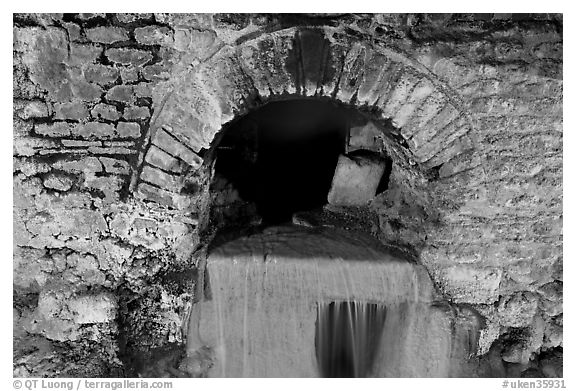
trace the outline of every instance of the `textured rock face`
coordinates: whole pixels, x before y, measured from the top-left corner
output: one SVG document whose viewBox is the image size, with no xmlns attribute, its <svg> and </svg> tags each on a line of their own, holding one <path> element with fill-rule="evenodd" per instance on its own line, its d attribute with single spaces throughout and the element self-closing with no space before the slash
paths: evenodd
<svg viewBox="0 0 576 391">
<path fill-rule="evenodd" d="M 210 181 L 215 137 L 225 123 L 265 102 L 295 96 L 322 97 L 370 111 L 374 125 L 386 120 L 392 129 L 384 135 L 367 125 L 351 136 L 350 149 L 383 150 L 393 163 L 387 187 L 362 211 L 376 223 L 371 234 L 409 254 L 425 267 L 447 301 L 471 305 L 486 318 L 476 354 L 516 366 L 519 374 L 541 356 L 537 369 L 547 376 L 557 374 L 558 353 L 562 348 L 562 61 L 562 18 L 557 15 L 407 15 L 353 15 L 115 14 L 15 14 L 13 30 L 14 126 L 13 130 L 14 258 L 14 372 L 20 376 L 106 376 L 134 373 L 138 352 L 184 342 L 180 328 L 195 285 L 210 230 Z"/>
</svg>

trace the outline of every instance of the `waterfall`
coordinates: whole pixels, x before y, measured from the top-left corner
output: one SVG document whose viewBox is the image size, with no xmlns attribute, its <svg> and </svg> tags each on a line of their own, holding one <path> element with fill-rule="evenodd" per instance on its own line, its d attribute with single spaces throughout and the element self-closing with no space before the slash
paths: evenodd
<svg viewBox="0 0 576 391">
<path fill-rule="evenodd" d="M 197 304 L 199 343 L 210 347 L 214 353 L 214 364 L 209 373 L 213 377 L 402 377 L 461 376 L 462 359 L 475 344 L 468 339 L 477 332 L 463 328 L 460 332 L 457 325 L 470 323 L 460 322 L 449 305 L 438 305 L 430 279 L 423 267 L 395 256 L 373 238 L 335 230 L 285 226 L 270 228 L 261 233 L 240 238 L 222 245 L 211 252 L 207 262 L 207 277 L 209 281 L 210 299 Z"/>
</svg>

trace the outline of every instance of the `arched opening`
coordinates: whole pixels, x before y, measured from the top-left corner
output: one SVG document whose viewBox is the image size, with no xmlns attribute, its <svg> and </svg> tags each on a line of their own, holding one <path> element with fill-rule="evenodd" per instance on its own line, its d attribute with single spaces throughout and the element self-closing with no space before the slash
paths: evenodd
<svg viewBox="0 0 576 391">
<path fill-rule="evenodd" d="M 352 152 L 349 145 L 351 127 L 365 125 L 368 121 L 367 117 L 354 108 L 346 107 L 334 101 L 310 99 L 297 99 L 269 103 L 229 124 L 224 130 L 216 148 L 215 181 L 226 182 L 236 190 L 240 199 L 253 204 L 264 224 L 279 224 L 291 221 L 294 213 L 320 208 L 328 203 L 328 196 L 331 189 L 340 159 L 347 153 L 351 160 L 378 160 L 384 158 L 374 151 L 356 150 Z M 390 164 L 381 163 L 389 171 Z M 383 176 L 381 172 L 377 180 Z"/>
</svg>

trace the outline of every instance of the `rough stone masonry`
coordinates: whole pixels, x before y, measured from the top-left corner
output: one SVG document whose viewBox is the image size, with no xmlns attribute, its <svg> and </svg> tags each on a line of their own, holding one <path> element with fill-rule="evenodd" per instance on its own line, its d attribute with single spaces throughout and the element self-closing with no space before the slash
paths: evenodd
<svg viewBox="0 0 576 391">
<path fill-rule="evenodd" d="M 563 20 L 559 14 L 17 14 L 13 17 L 13 95 L 14 376 L 188 376 L 176 369 L 185 339 L 181 328 L 203 273 L 199 272 L 214 228 L 209 215 L 215 196 L 209 192 L 215 137 L 226 123 L 271 101 L 301 97 L 331 99 L 390 121 L 396 132 L 381 142 L 393 162 L 388 187 L 362 209 L 375 221 L 371 234 L 411 255 L 427 269 L 439 292 L 451 302 L 479 312 L 484 322 L 476 352 L 480 376 L 562 376 L 562 168 Z"/>
</svg>

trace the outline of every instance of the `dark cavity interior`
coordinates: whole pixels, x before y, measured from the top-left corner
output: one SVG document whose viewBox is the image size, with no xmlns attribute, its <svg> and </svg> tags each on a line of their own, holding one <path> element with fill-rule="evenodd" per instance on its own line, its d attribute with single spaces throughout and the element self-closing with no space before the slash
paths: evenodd
<svg viewBox="0 0 576 391">
<path fill-rule="evenodd" d="M 380 305 L 368 303 L 348 302 L 332 302 L 328 304 L 319 304 L 315 338 L 316 354 L 321 377 L 367 377 L 371 374 L 381 337 L 386 316 L 386 308 Z"/>
<path fill-rule="evenodd" d="M 338 159 L 339 154 L 344 153 L 346 140 L 352 116 L 352 110 L 339 106 L 332 102 L 312 100 L 293 100 L 270 103 L 236 121 L 227 128 L 217 148 L 216 173 L 231 182 L 238 191 L 243 200 L 255 203 L 264 224 L 274 224 L 290 221 L 294 212 L 313 209 L 325 205 Z"/>
</svg>

